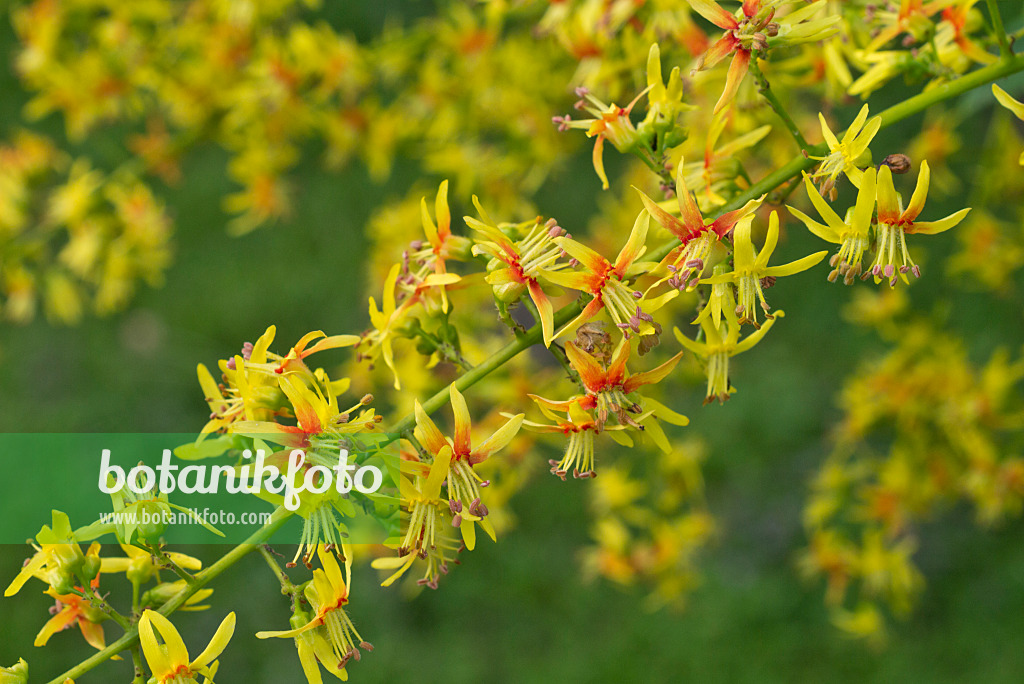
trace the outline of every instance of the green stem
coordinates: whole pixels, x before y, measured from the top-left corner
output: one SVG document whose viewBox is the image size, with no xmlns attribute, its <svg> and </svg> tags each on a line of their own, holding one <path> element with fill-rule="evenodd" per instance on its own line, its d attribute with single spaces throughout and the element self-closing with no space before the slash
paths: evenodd
<svg viewBox="0 0 1024 684">
<path fill-rule="evenodd" d="M 145 684 L 146 682 L 145 672 L 142 661 L 140 648 L 138 644 L 134 644 L 130 649 L 133 661 L 133 677 L 132 684 Z"/>
<path fill-rule="evenodd" d="M 1024 56 L 1007 56 L 999 62 L 913 97 L 882 112 L 882 127 L 888 126 L 921 112 L 933 105 L 1005 76 L 1024 70 Z M 179 608 L 200 589 L 266 541 L 287 521 L 291 514 L 278 508 L 279 517 L 263 527 L 208 568 L 196 574 L 194 582 L 187 585 L 160 609 L 161 614 L 169 615 Z M 542 327 L 538 323 L 480 364 L 460 376 L 453 384 L 463 392 L 542 339 Z M 816 161 L 801 155 L 767 176 L 718 210 L 718 216 L 734 209 L 775 189 L 815 165 Z M 75 679 L 138 642 L 137 626 L 132 626 L 121 638 L 53 680 L 49 684 L 61 684 L 67 679 Z M 555 327 L 561 327 L 582 311 L 580 299 L 554 313 Z M 423 407 L 427 413 L 435 412 L 448 401 L 450 389 L 446 386 L 424 402 Z M 672 240 L 652 250 L 647 256 L 653 260 L 663 259 L 680 241 Z M 416 421 L 410 413 L 392 427 L 392 433 L 401 433 L 411 429 Z M 822 144 L 805 150 L 808 154 L 819 155 L 827 150 Z"/>
<path fill-rule="evenodd" d="M 169 569 L 188 584 L 195 583 L 195 577 L 190 573 L 175 562 L 170 557 L 159 544 L 151 547 L 143 545 L 139 547 L 150 553 L 159 560 L 161 567 Z"/>
<path fill-rule="evenodd" d="M 994 32 L 999 45 L 1001 55 L 1005 58 L 1011 58 L 1013 54 L 1011 47 L 1001 14 L 998 8 L 996 0 L 986 0 Z"/>
<path fill-rule="evenodd" d="M 275 514 L 280 516 L 258 530 L 245 541 L 235 547 L 212 565 L 195 575 L 195 583 L 189 584 L 160 608 L 159 612 L 165 616 L 169 615 L 182 606 L 188 599 L 209 582 L 224 572 L 261 544 L 267 541 L 290 517 L 292 513 L 280 507 Z M 61 684 L 68 679 L 76 680 L 84 674 L 119 653 L 139 642 L 137 625 L 129 628 L 123 636 L 108 646 L 51 681 L 49 684 Z"/>
<path fill-rule="evenodd" d="M 87 584 L 82 589 L 81 595 L 89 601 L 92 606 L 99 609 L 111 619 L 115 621 L 121 628 L 127 631 L 130 627 L 130 621 L 113 608 L 105 599 L 101 597 Z"/>
<path fill-rule="evenodd" d="M 282 594 L 292 597 L 299 592 L 300 588 L 292 582 L 287 574 L 281 567 L 274 556 L 272 551 L 268 544 L 262 544 L 257 548 L 266 563 L 280 583 L 282 588 Z"/>
<path fill-rule="evenodd" d="M 809 150 L 809 145 L 802 135 L 797 125 L 781 102 L 772 90 L 768 81 L 758 64 L 758 55 L 755 53 L 749 64 L 749 70 L 758 85 L 758 92 L 766 99 L 773 110 L 782 121 L 801 150 Z"/>
</svg>

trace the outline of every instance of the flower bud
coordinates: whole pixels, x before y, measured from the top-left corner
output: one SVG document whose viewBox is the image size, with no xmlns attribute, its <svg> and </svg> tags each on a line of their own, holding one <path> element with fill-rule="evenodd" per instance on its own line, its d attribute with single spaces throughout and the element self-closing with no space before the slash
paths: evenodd
<svg viewBox="0 0 1024 684">
<path fill-rule="evenodd" d="M 911 169 L 912 165 L 911 159 L 905 154 L 898 153 L 889 155 L 883 160 L 881 165 L 888 166 L 893 174 L 905 174 Z"/>
<path fill-rule="evenodd" d="M 0 668 L 0 684 L 27 684 L 28 680 L 28 663 L 23 659 L 19 659 L 18 663 L 10 667 Z"/>
<path fill-rule="evenodd" d="M 48 578 L 49 583 L 54 592 L 61 595 L 71 593 L 74 589 L 76 584 L 74 576 L 70 573 L 58 569 L 51 572 Z"/>
<path fill-rule="evenodd" d="M 164 521 L 165 506 L 153 501 L 139 503 L 138 508 L 139 523 L 137 527 L 138 538 L 142 541 L 150 543 L 158 543 L 166 528 Z"/>
<path fill-rule="evenodd" d="M 452 235 L 447 239 L 446 244 L 449 258 L 461 261 L 470 261 L 473 257 L 472 249 L 473 241 L 469 238 L 458 235 Z"/>
<path fill-rule="evenodd" d="M 492 290 L 495 298 L 502 303 L 509 304 L 518 301 L 525 289 L 523 284 L 515 282 L 510 282 L 499 285 L 492 286 Z"/>
<path fill-rule="evenodd" d="M 101 564 L 101 560 L 99 556 L 97 547 L 95 553 L 90 553 L 86 555 L 83 562 L 78 575 L 79 580 L 85 585 L 95 579 L 100 570 Z"/>
</svg>

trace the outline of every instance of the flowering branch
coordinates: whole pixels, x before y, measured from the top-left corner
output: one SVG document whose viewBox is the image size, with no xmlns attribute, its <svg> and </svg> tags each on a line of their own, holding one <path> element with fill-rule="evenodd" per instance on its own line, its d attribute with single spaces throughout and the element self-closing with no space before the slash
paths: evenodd
<svg viewBox="0 0 1024 684">
<path fill-rule="evenodd" d="M 243 542 L 232 549 L 212 565 L 195 575 L 195 581 L 184 588 L 164 604 L 158 612 L 166 617 L 183 606 L 189 598 L 210 582 L 269 539 L 290 519 L 292 513 L 281 507 L 276 510 L 270 522 L 259 529 Z M 121 652 L 137 644 L 139 639 L 138 624 L 128 628 L 124 635 L 108 646 L 52 680 L 48 684 L 62 684 L 68 680 L 74 680 Z"/>
</svg>

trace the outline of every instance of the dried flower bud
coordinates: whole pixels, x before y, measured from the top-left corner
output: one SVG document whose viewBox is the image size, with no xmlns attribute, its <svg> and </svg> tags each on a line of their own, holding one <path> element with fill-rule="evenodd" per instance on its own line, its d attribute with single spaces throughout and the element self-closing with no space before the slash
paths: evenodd
<svg viewBox="0 0 1024 684">
<path fill-rule="evenodd" d="M 905 174 L 911 169 L 912 165 L 911 159 L 907 155 L 900 153 L 887 155 L 881 164 L 889 167 L 893 174 Z"/>
</svg>

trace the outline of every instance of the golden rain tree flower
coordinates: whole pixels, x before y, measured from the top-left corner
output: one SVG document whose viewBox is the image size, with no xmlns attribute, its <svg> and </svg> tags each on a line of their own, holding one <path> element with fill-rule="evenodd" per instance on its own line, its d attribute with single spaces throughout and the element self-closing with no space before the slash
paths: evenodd
<svg viewBox="0 0 1024 684">
<path fill-rule="evenodd" d="M 724 214 L 713 220 L 708 220 L 704 218 L 693 196 L 689 191 L 684 176 L 684 161 L 680 159 L 676 172 L 676 195 L 681 218 L 676 218 L 643 192 L 637 189 L 645 208 L 656 221 L 683 243 L 666 257 L 664 262 L 674 274 L 668 283 L 678 290 L 691 290 L 697 287 L 699 276 L 706 266 L 717 243 L 743 217 L 753 212 L 760 204 L 762 200 L 752 200 L 739 209 Z M 691 274 L 697 276 L 690 281 Z"/>
<path fill-rule="evenodd" d="M 932 0 L 928 2 L 921 0 L 901 0 L 897 11 L 893 2 L 882 6 L 874 13 L 875 21 L 881 27 L 867 49 L 872 52 L 877 50 L 902 33 L 907 32 L 920 41 L 932 27 L 931 16 L 944 9 L 954 4 L 957 0 Z"/>
<path fill-rule="evenodd" d="M 428 276 L 427 272 L 431 271 L 439 277 L 447 274 L 446 260 L 452 258 L 465 258 L 469 243 L 467 238 L 454 235 L 451 230 L 451 216 L 447 199 L 448 183 L 447 179 L 440 184 L 435 203 L 436 226 L 430 217 L 425 198 L 421 198 L 421 215 L 424 232 L 427 238 L 427 245 L 417 242 L 412 245 L 414 251 L 407 254 L 407 263 L 416 264 L 422 269 L 411 277 L 412 282 L 424 282 Z M 445 284 L 439 285 L 442 312 L 448 313 L 448 302 Z"/>
<path fill-rule="evenodd" d="M 426 474 L 414 465 L 410 476 L 401 475 L 399 484 L 401 500 L 408 513 L 406 532 L 398 548 L 399 556 L 374 559 L 372 566 L 378 569 L 396 569 L 392 575 L 382 582 L 382 586 L 389 586 L 409 569 L 418 557 L 427 561 L 425 576 L 416 582 L 436 590 L 441 575 L 448 573 L 448 563 L 464 547 L 450 536 L 452 525 L 447 523 L 455 517 L 447 518 L 451 511 L 449 501 L 441 499 L 441 486 L 447 477 L 453 454 L 452 446 L 445 445 L 435 457 Z M 459 527 L 466 539 L 475 539 L 475 531 L 467 534 L 466 530 L 478 517 L 464 511 Z"/>
<path fill-rule="evenodd" d="M 211 684 L 218 668 L 217 658 L 225 649 L 233 634 L 235 626 L 235 612 L 229 613 L 221 623 L 208 645 L 196 659 L 190 660 L 186 646 L 174 625 L 163 614 L 147 609 L 139 620 L 138 627 L 140 644 L 152 674 L 149 684 L 198 684 L 196 677 L 203 674 L 205 683 Z"/>
<path fill-rule="evenodd" d="M 840 140 L 835 135 L 826 122 L 823 114 L 819 113 L 819 118 L 824 138 L 830 153 L 824 157 L 809 157 L 822 162 L 811 178 L 820 179 L 821 195 L 829 194 L 831 199 L 835 200 L 835 185 L 840 174 L 845 173 L 852 183 L 859 189 L 864 172 L 858 167 L 870 163 L 862 160 L 867 152 L 870 143 L 881 128 L 881 118 L 877 116 L 868 121 L 869 107 L 865 104 Z"/>
<path fill-rule="evenodd" d="M 265 463 L 287 471 L 291 448 L 303 448 L 305 461 L 296 476 L 301 479 L 311 466 L 334 467 L 337 463 L 338 446 L 353 435 L 373 430 L 378 418 L 373 408 L 355 413 L 372 400 L 372 395 L 366 395 L 354 406 L 344 411 L 339 410 L 336 394 L 339 390 L 319 368 L 308 385 L 301 374 L 293 372 L 279 377 L 279 385 L 290 403 L 297 425 L 287 425 L 271 421 L 244 421 L 233 424 L 231 432 L 284 445 L 287 449 L 274 453 Z M 301 555 L 307 566 L 315 549 L 323 541 L 339 547 L 345 531 L 335 515 L 335 507 L 342 511 L 343 501 L 335 488 L 320 493 L 305 491 L 300 493 L 298 514 L 304 519 L 302 535 L 295 556 L 289 565 L 293 567 Z M 281 495 L 262 491 L 256 495 L 278 505 L 284 501 Z"/>
<path fill-rule="evenodd" d="M 596 433 L 607 432 L 617 443 L 631 448 L 633 443 L 629 436 L 620 431 L 627 429 L 626 425 L 603 426 L 599 425 L 592 412 L 585 410 L 576 402 L 570 402 L 563 418 L 549 407 L 553 402 L 531 395 L 541 412 L 552 422 L 547 424 L 524 420 L 523 427 L 534 432 L 545 433 L 560 433 L 568 437 L 567 449 L 560 461 L 550 460 L 551 473 L 564 480 L 571 468 L 574 478 L 587 478 L 596 477 L 594 440 Z M 640 416 L 639 420 L 648 416 Z"/>
<path fill-rule="evenodd" d="M 51 526 L 44 525 L 36 536 L 36 543 L 31 544 L 36 552 L 25 564 L 5 590 L 4 597 L 14 596 L 30 578 L 34 577 L 46 582 L 61 594 L 70 593 L 76 584 L 83 585 L 93 580 L 100 569 L 99 544 L 93 544 L 85 555 L 76 540 L 67 514 L 53 509 Z"/>
<path fill-rule="evenodd" d="M 565 351 L 571 365 L 577 372 L 586 390 L 584 395 L 563 402 L 555 402 L 533 395 L 529 395 L 538 403 L 556 411 L 567 412 L 573 403 L 587 411 L 597 409 L 597 421 L 599 429 L 603 429 L 609 414 L 615 415 L 620 425 L 644 429 L 629 414 L 641 414 L 643 410 L 641 404 L 628 397 L 642 387 L 660 382 L 675 368 L 682 355 L 682 351 L 656 368 L 627 376 L 627 365 L 631 352 L 631 345 L 627 339 L 623 339 L 605 368 L 594 356 L 572 342 L 566 342 Z"/>
<path fill-rule="evenodd" d="M 36 636 L 33 645 L 38 647 L 46 645 L 52 635 L 77 624 L 86 642 L 98 650 L 104 649 L 106 645 L 102 623 L 109 618 L 103 611 L 93 605 L 90 599 L 76 593 L 60 594 L 51 588 L 43 592 L 57 600 L 52 610 L 54 614 Z M 98 589 L 98 578 L 92 582 L 92 590 Z"/>
<path fill-rule="evenodd" d="M 450 396 L 454 417 L 454 435 L 452 439 L 445 437 L 417 400 L 414 407 L 416 424 L 414 432 L 417 440 L 437 462 L 442 451 L 451 449 L 451 456 L 447 470 L 446 481 L 449 508 L 453 516 L 452 525 L 461 529 L 467 549 L 472 550 L 475 544 L 475 530 L 472 520 L 477 519 L 482 528 L 494 539 L 494 529 L 486 518 L 489 509 L 481 502 L 480 488 L 488 484 L 473 468 L 509 444 L 518 432 L 523 421 L 524 413 L 513 416 L 491 436 L 473 448 L 471 440 L 471 421 L 466 400 L 453 384 L 450 388 Z M 470 517 L 463 517 L 464 508 L 469 511 Z"/>
<path fill-rule="evenodd" d="M 890 168 L 884 164 L 878 172 L 877 187 L 878 222 L 876 238 L 876 258 L 870 272 L 878 283 L 883 275 L 888 280 L 891 287 L 897 283 L 897 269 L 900 277 L 907 283 L 906 272 L 912 272 L 916 277 L 920 277 L 920 269 L 910 258 L 906 245 L 906 234 L 936 234 L 952 228 L 963 220 L 971 209 L 966 208 L 937 221 L 921 222 L 916 220 L 925 206 L 929 184 L 930 173 L 927 161 L 922 162 L 916 186 L 908 206 L 904 210 L 902 197 L 895 191 Z"/>
<path fill-rule="evenodd" d="M 648 89 L 641 92 L 624 108 L 618 106 L 613 103 L 609 105 L 596 98 L 584 87 L 578 87 L 575 92 L 581 99 L 575 104 L 576 109 L 582 109 L 593 115 L 593 119 L 572 120 L 569 115 L 553 118 L 553 122 L 559 125 L 559 130 L 567 130 L 571 128 L 585 129 L 587 137 L 596 137 L 593 153 L 593 166 L 602 183 L 602 189 L 608 189 L 609 184 L 603 163 L 603 150 L 605 139 L 609 140 L 620 152 L 630 151 L 638 142 L 641 137 L 630 119 L 631 110 Z"/>
<path fill-rule="evenodd" d="M 373 297 L 369 297 L 369 315 L 373 329 L 364 334 L 359 346 L 362 348 L 369 347 L 369 351 L 360 351 L 360 359 L 373 359 L 377 353 L 383 358 L 388 368 L 392 370 L 395 379 L 394 384 L 395 389 L 402 388 L 394 360 L 393 339 L 402 335 L 401 328 L 415 307 L 425 303 L 426 299 L 434 288 L 443 288 L 460 280 L 457 274 L 450 273 L 425 275 L 421 281 L 417 282 L 406 265 L 403 272 L 403 264 L 394 264 L 385 280 L 380 309 Z"/>
<path fill-rule="evenodd" d="M 784 310 L 775 311 L 775 318 L 767 320 L 763 326 L 740 341 L 741 326 L 736 313 L 736 303 L 731 292 L 726 289 L 726 304 L 722 307 L 726 325 L 725 335 L 708 316 L 699 322 L 706 338 L 700 342 L 690 339 L 677 328 L 673 330 L 680 343 L 707 363 L 707 393 L 704 404 L 716 399 L 723 404 L 734 390 L 729 383 L 729 358 L 750 349 L 762 339 L 778 318 L 784 317 Z"/>
<path fill-rule="evenodd" d="M 645 251 L 650 215 L 645 211 L 641 211 L 626 242 L 613 263 L 587 246 L 567 237 L 554 238 L 555 242 L 572 257 L 583 265 L 589 272 L 543 271 L 544 276 L 553 283 L 590 294 L 592 298 L 578 317 L 569 323 L 555 335 L 556 338 L 576 329 L 606 309 L 616 326 L 628 337 L 631 332 L 644 336 L 660 334 L 660 326 L 654 322 L 651 314 L 679 293 L 671 291 L 652 300 L 644 300 L 645 293 L 634 290 L 627 284 L 632 277 L 647 271 L 650 265 L 636 262 Z"/>
<path fill-rule="evenodd" d="M 795 274 L 811 268 L 823 259 L 828 251 L 821 251 L 785 265 L 768 266 L 768 262 L 776 246 L 779 233 L 779 221 L 777 212 L 772 211 L 765 242 L 760 252 L 756 252 L 751 241 L 751 228 L 753 216 L 744 217 L 736 225 L 733 231 L 733 271 L 715 275 L 700 282 L 710 284 L 731 283 L 736 286 L 738 305 L 735 312 L 741 316 L 740 323 L 749 322 L 760 328 L 756 318 L 755 295 L 768 320 L 772 318 L 769 306 L 764 297 L 762 283 L 764 279 L 781 277 Z"/>
<path fill-rule="evenodd" d="M 999 103 L 1012 112 L 1019 119 L 1024 120 L 1024 103 L 1013 98 L 1004 90 L 994 83 L 992 89 L 993 94 Z M 1024 167 L 1024 152 L 1022 152 L 1019 159 L 1019 164 Z"/>
<path fill-rule="evenodd" d="M 649 125 L 656 133 L 669 133 L 674 127 L 678 117 L 684 110 L 695 109 L 692 105 L 682 104 L 683 86 L 679 66 L 672 67 L 667 84 L 663 80 L 659 46 L 654 42 L 648 52 L 647 71 L 648 112 L 640 127 L 641 132 Z M 668 143 L 665 147 L 673 146 Z"/>
<path fill-rule="evenodd" d="M 285 631 L 261 631 L 256 634 L 257 638 L 295 638 L 304 672 L 310 682 L 320 682 L 316 659 L 327 666 L 329 671 L 340 679 L 348 679 L 344 667 L 350 659 L 360 660 L 359 648 L 372 652 L 373 646 L 362 639 L 343 607 L 349 603 L 349 591 L 351 575 L 351 554 L 346 552 L 344 576 L 333 553 L 321 544 L 316 551 L 323 568 L 314 569 L 312 581 L 307 584 L 304 593 L 314 613 L 308 621 Z M 291 622 L 296 623 L 307 615 L 297 611 Z"/>
<path fill-rule="evenodd" d="M 753 52 L 766 51 L 770 47 L 791 45 L 822 40 L 834 34 L 841 17 L 833 16 L 817 19 L 811 19 L 824 5 L 824 0 L 809 5 L 780 17 L 775 16 L 781 6 L 793 4 L 793 0 L 744 0 L 741 9 L 735 14 L 730 13 L 713 0 L 687 0 L 692 8 L 713 24 L 725 30 L 725 34 L 699 58 L 695 72 L 715 66 L 731 54 L 732 56 L 724 90 L 714 109 L 715 115 L 734 99 L 740 85 L 747 72 Z"/>
<path fill-rule="evenodd" d="M 809 198 L 825 222 L 821 224 L 791 206 L 787 206 L 791 213 L 804 223 L 811 232 L 824 240 L 840 245 L 840 250 L 828 261 L 834 270 L 828 276 L 829 282 L 834 282 L 841 274 L 845 284 L 850 285 L 862 269 L 862 259 L 864 251 L 870 246 L 870 231 L 874 209 L 876 185 L 876 173 L 874 168 L 869 168 L 864 172 L 855 206 L 849 209 L 845 221 L 841 220 L 813 186 L 809 177 L 805 175 L 805 185 Z"/>
<path fill-rule="evenodd" d="M 549 346 L 554 336 L 553 307 L 540 279 L 544 270 L 551 272 L 557 271 L 565 265 L 557 260 L 565 253 L 553 240 L 566 234 L 552 218 L 546 222 L 534 221 L 524 237 L 516 242 L 492 223 L 474 196 L 474 200 L 483 221 L 467 216 L 463 218 L 469 227 L 480 232 L 490 240 L 476 242 L 472 249 L 474 255 L 484 254 L 491 257 L 487 270 L 486 282 L 491 285 L 495 298 L 503 304 L 509 304 L 519 300 L 525 290 L 536 307 L 540 316 L 545 346 Z"/>
</svg>

